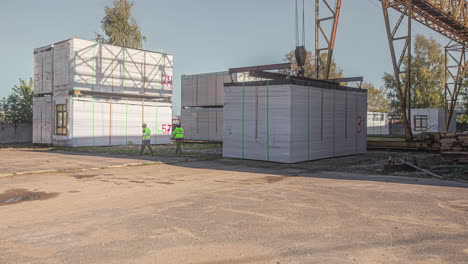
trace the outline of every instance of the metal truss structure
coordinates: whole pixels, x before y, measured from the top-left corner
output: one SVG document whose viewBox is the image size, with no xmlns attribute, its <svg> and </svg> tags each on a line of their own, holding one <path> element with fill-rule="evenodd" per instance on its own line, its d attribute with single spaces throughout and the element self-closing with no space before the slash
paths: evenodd
<svg viewBox="0 0 468 264">
<path fill-rule="evenodd" d="M 445 64 L 446 73 L 445 88 L 447 112 L 446 127 L 447 132 L 451 120 L 454 116 L 455 106 L 467 72 L 466 48 L 468 44 L 468 4 L 466 0 L 381 0 L 394 71 L 402 115 L 405 126 L 406 134 L 408 140 L 412 139 L 410 114 L 411 104 L 411 25 L 412 19 L 441 34 L 450 39 L 450 43 L 445 47 Z M 390 20 L 388 11 L 390 8 L 398 11 L 401 15 L 393 27 L 390 24 Z M 395 43 L 402 40 L 405 42 L 400 53 L 396 53 L 396 47 Z M 407 27 L 401 27 L 402 20 L 407 19 Z M 406 61 L 406 69 L 402 71 L 402 63 Z"/>
<path fill-rule="evenodd" d="M 390 20 L 388 9 L 393 6 L 395 1 L 386 0 L 382 0 L 383 13 L 385 21 L 385 25 L 389 44 L 393 68 L 394 70 L 395 83 L 397 90 L 397 94 L 400 104 L 401 115 L 405 130 L 406 139 L 409 140 L 413 139 L 411 127 L 411 49 L 411 21 L 413 16 L 412 7 L 412 0 L 407 0 L 401 1 L 403 6 L 399 6 L 401 14 L 396 23 L 392 27 Z M 403 27 L 402 23 L 407 18 L 407 27 Z M 398 42 L 403 42 L 400 48 L 397 47 Z M 406 68 L 404 69 L 403 63 L 406 59 Z"/>
<path fill-rule="evenodd" d="M 393 8 L 401 13 L 405 13 L 409 3 L 407 2 L 411 2 L 411 7 L 413 19 L 454 41 L 465 46 L 468 44 L 468 4 L 466 0 L 414 0 L 410 1 L 404 0 L 382 0 L 382 2 L 386 8 Z"/>
<path fill-rule="evenodd" d="M 463 87 L 464 80 L 467 75 L 468 64 L 466 46 L 456 43 L 450 42 L 445 48 L 445 92 L 447 115 L 447 120 L 454 118 L 455 108 L 458 101 L 458 97 Z M 446 131 L 448 131 L 450 122 L 447 122 L 445 128 Z"/>
<path fill-rule="evenodd" d="M 411 36 L 412 20 L 416 21 L 450 39 L 450 43 L 445 48 L 445 56 L 446 82 L 445 87 L 447 116 L 446 131 L 451 120 L 454 116 L 455 107 L 464 81 L 467 76 L 468 64 L 466 53 L 468 45 L 468 0 L 379 0 L 381 1 L 396 83 L 397 91 L 400 102 L 400 108 L 405 129 L 407 141 L 412 139 L 411 118 Z M 317 67 L 316 74 L 316 79 L 329 79 L 332 59 L 340 13 L 342 0 L 335 0 L 333 5 L 330 0 L 315 0 L 315 58 Z M 392 25 L 389 15 L 389 9 L 394 9 L 400 13 L 398 20 Z M 323 23 L 331 23 L 331 29 L 328 33 L 324 28 Z M 325 61 L 321 61 L 320 56 L 322 52 L 327 52 L 327 57 Z M 325 6 L 327 15 L 321 14 L 320 6 Z M 320 40 L 325 40 L 323 45 Z M 324 73 L 321 77 L 320 72 Z"/>
<path fill-rule="evenodd" d="M 330 72 L 333 53 L 336 38 L 336 34 L 338 25 L 341 8 L 341 4 L 342 0 L 335 0 L 335 4 L 331 4 L 331 0 L 315 0 L 315 49 L 316 71 L 316 79 L 329 79 Z M 325 51 L 327 55 L 326 61 L 322 62 L 320 59 L 320 54 Z M 325 17 L 320 11 L 320 6 L 326 6 L 327 11 Z M 329 33 L 324 29 L 325 23 L 331 23 L 331 29 Z M 320 72 L 323 67 L 324 69 L 324 75 L 320 77 Z M 321 45 L 321 39 L 325 40 L 325 45 Z"/>
</svg>

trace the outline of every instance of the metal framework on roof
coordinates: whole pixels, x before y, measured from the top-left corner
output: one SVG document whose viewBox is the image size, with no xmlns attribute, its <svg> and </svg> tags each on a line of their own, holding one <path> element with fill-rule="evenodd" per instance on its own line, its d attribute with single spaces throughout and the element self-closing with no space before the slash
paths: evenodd
<svg viewBox="0 0 468 264">
<path fill-rule="evenodd" d="M 412 139 L 411 118 L 411 39 L 412 21 L 416 21 L 448 38 L 450 41 L 445 48 L 445 92 L 447 115 L 446 132 L 451 119 L 454 117 L 455 108 L 462 86 L 463 81 L 467 75 L 468 67 L 468 59 L 466 54 L 468 45 L 468 0 L 380 0 L 382 8 L 394 72 L 402 117 L 405 128 L 407 141 Z M 315 0 L 316 14 L 316 38 L 315 51 L 318 77 L 319 68 L 326 68 L 325 74 L 328 78 L 336 36 L 336 32 L 341 8 L 341 0 L 334 0 L 334 6 L 331 0 Z M 400 15 L 397 21 L 391 21 L 389 14 L 389 8 L 398 11 Z M 328 33 L 322 28 L 322 22 L 332 21 L 332 30 Z M 320 13 L 320 5 L 325 5 L 331 15 L 323 17 Z M 328 52 L 328 56 L 325 62 L 319 62 L 320 52 Z M 325 39 L 326 47 L 320 46 L 319 39 Z M 407 21 L 403 27 L 403 21 Z"/>
</svg>

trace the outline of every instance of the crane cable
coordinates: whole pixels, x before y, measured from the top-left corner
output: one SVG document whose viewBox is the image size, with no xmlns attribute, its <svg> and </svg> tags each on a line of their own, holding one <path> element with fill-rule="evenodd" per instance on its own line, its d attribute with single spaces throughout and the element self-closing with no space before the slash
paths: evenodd
<svg viewBox="0 0 468 264">
<path fill-rule="evenodd" d="M 300 41 L 299 30 L 299 11 L 298 0 L 295 0 L 295 32 L 296 42 L 296 46 L 300 46 L 301 43 L 303 47 L 304 45 L 305 47 L 305 0 L 302 0 L 302 42 Z"/>
<path fill-rule="evenodd" d="M 302 3 L 302 46 L 306 47 L 305 46 L 305 0 L 303 0 Z"/>
<path fill-rule="evenodd" d="M 296 47 L 294 52 L 297 66 L 299 68 L 296 74 L 298 76 L 303 77 L 305 73 L 305 69 L 304 68 L 307 58 L 307 51 L 305 48 L 305 0 L 302 0 L 302 45 L 300 45 L 299 26 L 299 11 L 298 0 L 295 0 L 295 13 L 296 35 Z"/>
<path fill-rule="evenodd" d="M 296 42 L 296 46 L 299 46 L 299 31 L 298 14 L 298 0 L 295 0 L 295 34 Z"/>
</svg>

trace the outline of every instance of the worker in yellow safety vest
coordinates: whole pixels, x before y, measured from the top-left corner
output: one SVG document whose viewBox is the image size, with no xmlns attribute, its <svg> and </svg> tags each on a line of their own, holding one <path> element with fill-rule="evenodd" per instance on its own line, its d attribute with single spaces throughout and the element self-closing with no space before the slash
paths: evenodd
<svg viewBox="0 0 468 264">
<path fill-rule="evenodd" d="M 174 130 L 172 134 L 173 139 L 175 139 L 177 144 L 176 153 L 177 155 L 178 153 L 182 154 L 182 148 L 181 148 L 184 138 L 184 129 L 180 126 L 182 125 L 178 125 Z"/>
<path fill-rule="evenodd" d="M 151 131 L 144 122 L 142 125 L 143 130 L 142 141 L 141 147 L 140 156 L 143 155 L 144 151 L 147 146 L 150 151 L 152 156 L 154 156 L 154 153 L 151 146 Z"/>
</svg>

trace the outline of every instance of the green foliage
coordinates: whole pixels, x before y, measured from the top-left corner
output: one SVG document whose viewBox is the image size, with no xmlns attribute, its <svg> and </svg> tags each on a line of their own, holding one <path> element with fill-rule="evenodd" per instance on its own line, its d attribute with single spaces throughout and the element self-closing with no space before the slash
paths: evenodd
<svg viewBox="0 0 468 264">
<path fill-rule="evenodd" d="M 111 6 L 106 6 L 104 10 L 105 12 L 105 16 L 101 22 L 101 27 L 105 35 L 105 36 L 97 34 L 96 41 L 100 42 L 124 47 L 141 49 L 146 38 L 141 32 L 140 28 L 131 13 L 131 10 L 134 4 L 126 0 L 114 0 Z"/>
<path fill-rule="evenodd" d="M 411 90 L 412 94 L 411 101 L 411 108 L 444 108 L 444 88 L 445 84 L 444 75 L 444 55 L 441 44 L 437 42 L 434 38 L 427 38 L 422 35 L 417 35 L 414 44 L 414 50 L 412 56 L 412 61 Z M 396 108 L 399 104 L 399 100 L 396 88 L 396 81 L 393 74 L 385 73 L 383 77 L 384 85 L 387 89 L 389 97 L 391 101 L 391 105 Z M 404 61 L 404 68 L 407 68 L 407 61 Z M 405 87 L 405 83 L 402 83 L 403 87 Z"/>
<path fill-rule="evenodd" d="M 48 150 L 53 151 L 65 151 L 83 153 L 101 153 L 113 155 L 122 155 L 135 156 L 139 155 L 140 149 L 140 145 L 129 145 L 125 146 L 99 147 L 54 147 Z M 196 158 L 198 160 L 205 160 L 216 159 L 220 157 L 219 154 L 211 154 L 217 150 L 222 149 L 222 144 L 183 144 L 183 150 L 185 151 L 183 156 L 186 157 Z M 175 154 L 175 144 L 168 144 L 166 145 L 154 145 L 153 148 L 156 156 L 177 157 L 181 156 Z"/>
<path fill-rule="evenodd" d="M 7 97 L 0 100 L 0 122 L 9 123 L 32 122 L 32 102 L 34 93 L 33 92 L 33 81 L 31 77 L 28 83 L 21 79 L 19 79 L 19 86 L 15 85 L 12 89 L 12 93 Z"/>
<path fill-rule="evenodd" d="M 462 123 L 467 124 L 468 122 L 468 114 L 462 114 L 457 117 L 457 121 L 455 122 L 459 123 Z"/>
<path fill-rule="evenodd" d="M 384 90 L 376 88 L 373 84 L 365 82 L 362 87 L 363 89 L 367 89 L 368 91 L 368 111 L 373 112 L 389 112 L 390 110 L 390 101 L 386 94 Z"/>
<path fill-rule="evenodd" d="M 316 69 L 315 56 L 313 56 L 311 51 L 307 51 L 307 59 L 304 68 L 305 70 L 304 77 L 309 78 L 316 78 Z M 336 62 L 332 59 L 329 79 L 337 78 L 343 78 L 343 71 L 337 66 Z M 292 63 L 292 72 L 297 73 L 299 69 L 297 65 L 295 55 L 295 51 L 291 51 L 284 56 L 284 61 Z M 320 53 L 320 60 L 322 66 L 327 58 L 327 53 Z M 319 74 L 319 79 L 324 79 L 325 71 L 325 67 L 321 67 Z"/>
<path fill-rule="evenodd" d="M 464 82 L 461 88 L 459 96 L 461 104 L 462 104 L 466 114 L 468 114 L 468 77 L 467 77 Z"/>
</svg>

